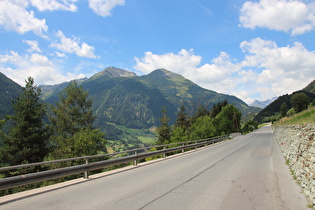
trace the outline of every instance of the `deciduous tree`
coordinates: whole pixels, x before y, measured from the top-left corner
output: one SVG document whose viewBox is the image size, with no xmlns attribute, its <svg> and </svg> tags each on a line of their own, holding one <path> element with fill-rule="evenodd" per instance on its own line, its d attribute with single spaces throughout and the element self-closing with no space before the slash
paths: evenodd
<svg viewBox="0 0 315 210">
<path fill-rule="evenodd" d="M 306 109 L 307 109 L 307 108 L 309 104 L 309 100 L 308 96 L 304 93 L 300 92 L 301 93 L 297 93 L 293 95 L 292 94 L 290 101 L 296 113 L 298 113 Z"/>
</svg>

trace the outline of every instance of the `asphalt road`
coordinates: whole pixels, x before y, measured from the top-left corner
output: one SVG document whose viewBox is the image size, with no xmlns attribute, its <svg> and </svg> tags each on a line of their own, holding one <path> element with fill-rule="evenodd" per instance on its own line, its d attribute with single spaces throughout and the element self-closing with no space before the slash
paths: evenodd
<svg viewBox="0 0 315 210">
<path fill-rule="evenodd" d="M 78 180 L 61 185 L 0 198 L 0 209 L 113 209 L 126 209 L 130 210 L 137 209 L 208 209 L 238 209 L 242 210 L 251 209 L 273 209 L 277 210 L 286 209 L 306 209 L 307 202 L 299 187 L 292 178 L 289 169 L 286 165 L 280 150 L 273 137 L 270 126 L 266 126 L 256 132 L 205 148 L 150 163 L 143 164 L 136 167 L 132 166 L 124 169 L 95 176 L 87 181 Z"/>
</svg>

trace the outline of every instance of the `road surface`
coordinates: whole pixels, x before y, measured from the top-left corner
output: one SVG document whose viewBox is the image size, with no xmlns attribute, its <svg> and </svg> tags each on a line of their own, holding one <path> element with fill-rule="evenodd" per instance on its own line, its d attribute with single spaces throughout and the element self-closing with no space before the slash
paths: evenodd
<svg viewBox="0 0 315 210">
<path fill-rule="evenodd" d="M 0 209 L 113 209 L 124 209 L 128 210 L 139 209 L 194 209 L 218 210 L 239 209 L 243 210 L 250 209 L 273 209 L 277 210 L 286 209 L 306 209 L 307 202 L 299 187 L 292 178 L 291 174 L 273 137 L 270 126 L 266 126 L 256 132 L 205 148 L 157 161 L 106 173 L 95 176 L 87 181 L 78 180 L 64 184 L 0 198 Z"/>
</svg>

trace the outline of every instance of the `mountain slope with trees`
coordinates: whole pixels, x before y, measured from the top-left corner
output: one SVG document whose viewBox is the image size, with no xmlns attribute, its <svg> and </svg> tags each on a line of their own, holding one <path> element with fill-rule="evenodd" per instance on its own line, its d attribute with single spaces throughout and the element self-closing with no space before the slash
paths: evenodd
<svg viewBox="0 0 315 210">
<path fill-rule="evenodd" d="M 176 118 L 176 113 L 183 104 L 191 115 L 197 110 L 197 108 L 202 105 L 210 109 L 216 103 L 226 100 L 240 110 L 245 115 L 250 110 L 249 106 L 237 97 L 218 93 L 202 88 L 180 75 L 164 69 L 158 69 L 147 75 L 141 76 L 135 76 L 133 73 L 113 67 L 109 67 L 101 72 L 96 74 L 89 79 L 82 82 L 82 86 L 89 92 L 90 96 L 94 100 L 93 109 L 97 117 L 95 122 L 98 127 L 103 128 L 109 125 L 106 123 L 113 123 L 119 125 L 125 125 L 131 128 L 147 128 L 160 124 L 161 112 L 162 107 L 166 109 L 170 119 L 170 123 L 174 123 Z M 46 98 L 47 102 L 53 103 L 56 98 L 56 94 L 53 94 Z"/>
<path fill-rule="evenodd" d="M 315 80 L 312 82 L 303 89 L 305 91 L 315 94 Z"/>
<path fill-rule="evenodd" d="M 260 123 L 262 122 L 266 122 L 271 121 L 276 119 L 277 115 L 282 115 L 281 112 L 286 112 L 293 108 L 294 108 L 294 104 L 292 102 L 292 96 L 296 95 L 297 94 L 305 94 L 308 99 L 308 104 L 315 100 L 315 94 L 311 91 L 314 91 L 315 87 L 315 79 L 314 81 L 310 83 L 307 87 L 299 91 L 294 92 L 291 94 L 286 94 L 282 96 L 279 97 L 265 108 L 258 113 L 255 117 L 254 120 Z"/>
<path fill-rule="evenodd" d="M 0 119 L 3 119 L 6 115 L 10 115 L 14 113 L 13 112 L 12 101 L 16 99 L 22 91 L 22 87 L 18 84 L 13 81 L 0 72 L 0 99 L 1 97 L 0 104 Z"/>
<path fill-rule="evenodd" d="M 234 96 L 219 93 L 199 87 L 198 85 L 180 75 L 164 69 L 158 69 L 147 75 L 137 76 L 132 72 L 113 67 L 109 67 L 87 79 L 75 80 L 78 85 L 82 85 L 84 89 L 89 92 L 89 96 L 93 101 L 93 111 L 96 118 L 94 122 L 95 126 L 105 132 L 106 136 L 110 136 L 110 139 L 114 139 L 120 135 L 122 131 L 117 129 L 117 125 L 122 125 L 130 128 L 145 129 L 155 126 L 159 126 L 162 115 L 161 111 L 164 107 L 167 111 L 171 125 L 176 121 L 177 114 L 180 109 L 181 105 L 184 105 L 189 115 L 193 115 L 198 109 L 201 106 L 211 109 L 215 104 L 226 100 L 229 104 L 233 104 L 245 116 L 249 113 L 257 113 L 257 109 L 254 109 L 241 100 Z M 59 99 L 59 95 L 64 88 L 70 83 L 68 82 L 56 85 L 40 86 L 42 93 L 41 99 L 47 102 L 55 105 Z"/>
</svg>

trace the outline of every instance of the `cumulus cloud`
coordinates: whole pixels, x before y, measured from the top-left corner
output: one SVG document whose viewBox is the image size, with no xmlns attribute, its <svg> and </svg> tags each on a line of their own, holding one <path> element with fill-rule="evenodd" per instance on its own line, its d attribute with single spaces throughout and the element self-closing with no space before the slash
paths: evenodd
<svg viewBox="0 0 315 210">
<path fill-rule="evenodd" d="M 242 64 L 243 67 L 258 68 L 261 70 L 256 73 L 257 90 L 263 86 L 264 91 L 259 91 L 264 98 L 270 98 L 271 94 L 279 95 L 301 89 L 307 85 L 310 82 L 315 79 L 315 53 L 307 50 L 302 43 L 296 42 L 291 46 L 279 47 L 275 42 L 261 39 L 259 37 L 248 42 L 246 41 L 242 42 L 240 46 L 246 56 Z"/>
<path fill-rule="evenodd" d="M 74 3 L 78 1 L 76 0 L 30 0 L 31 4 L 35 7 L 40 11 L 45 11 L 50 10 L 48 11 L 61 10 L 76 12 L 77 11 L 77 7 Z"/>
<path fill-rule="evenodd" d="M 36 18 L 34 13 L 33 11 L 29 11 L 25 8 L 27 8 L 29 4 L 28 0 L 22 0 L 18 1 L 14 0 L 13 1 L 9 0 L 4 0 L 0 1 L 0 26 L 2 26 L 7 30 L 12 30 L 17 32 L 21 34 L 31 31 L 38 35 L 42 37 L 47 38 L 47 36 L 43 33 L 48 31 L 48 27 L 45 20 L 46 19 L 40 19 Z"/>
<path fill-rule="evenodd" d="M 146 52 L 144 58 L 138 59 L 140 58 L 135 58 L 137 65 L 135 68 L 140 71 L 144 73 L 150 73 L 151 71 L 159 68 L 172 69 L 175 71 L 179 68 L 181 72 L 188 72 L 201 62 L 201 56 L 198 56 L 194 55 L 193 50 L 187 50 L 183 49 L 177 54 L 172 53 L 168 53 L 163 55 L 156 55 L 151 52 Z"/>
<path fill-rule="evenodd" d="M 28 49 L 28 52 L 34 52 L 32 51 L 38 52 L 42 52 L 38 45 L 38 42 L 34 40 L 35 41 L 29 40 L 25 40 L 23 41 L 31 47 Z"/>
<path fill-rule="evenodd" d="M 241 14 L 239 19 L 242 27 L 253 29 L 257 27 L 267 28 L 273 30 L 289 32 L 293 35 L 297 35 L 302 34 L 311 30 L 315 27 L 315 10 L 314 3 L 305 3 L 301 1 L 293 0 L 261 0 L 257 2 L 248 1 L 244 3 L 241 9 Z"/>
<path fill-rule="evenodd" d="M 26 85 L 25 84 L 25 80 L 30 76 L 34 78 L 37 84 L 43 84 L 47 85 L 51 84 L 55 84 L 67 81 L 74 79 L 85 77 L 86 76 L 81 74 L 77 75 L 70 73 L 65 73 L 65 75 L 61 74 L 51 61 L 45 56 L 37 53 L 21 55 L 14 51 L 9 52 L 11 53 L 4 54 L 0 54 L 0 71 L 13 80 L 22 86 Z"/>
<path fill-rule="evenodd" d="M 103 17 L 110 16 L 111 14 L 111 10 L 117 6 L 118 5 L 122 6 L 125 4 L 125 0 L 89 0 L 89 7 L 98 15 L 99 15 Z"/>
<path fill-rule="evenodd" d="M 213 59 L 210 63 L 201 64 L 201 56 L 194 55 L 193 50 L 181 50 L 178 54 L 170 53 L 162 55 L 157 55 L 150 52 L 145 53 L 144 58 L 135 58 L 136 62 L 135 69 L 144 73 L 148 73 L 158 68 L 164 68 L 180 74 L 205 88 L 219 92 L 234 95 L 249 103 L 258 98 L 265 100 L 301 89 L 315 79 L 315 53 L 307 50 L 301 43 L 296 42 L 291 46 L 279 47 L 275 42 L 258 38 L 249 41 L 245 41 L 240 44 L 240 47 L 244 53 L 244 59 L 240 61 L 232 58 L 225 52 L 221 52 L 219 56 Z"/>
<path fill-rule="evenodd" d="M 49 46 L 56 48 L 61 51 L 67 53 L 75 53 L 77 56 L 91 58 L 96 58 L 98 57 L 94 55 L 94 47 L 89 45 L 84 42 L 80 45 L 80 39 L 76 37 L 73 36 L 73 38 L 68 38 L 60 31 L 59 30 L 56 34 L 56 35 L 60 40 L 60 42 L 58 43 L 53 43 Z"/>
</svg>

